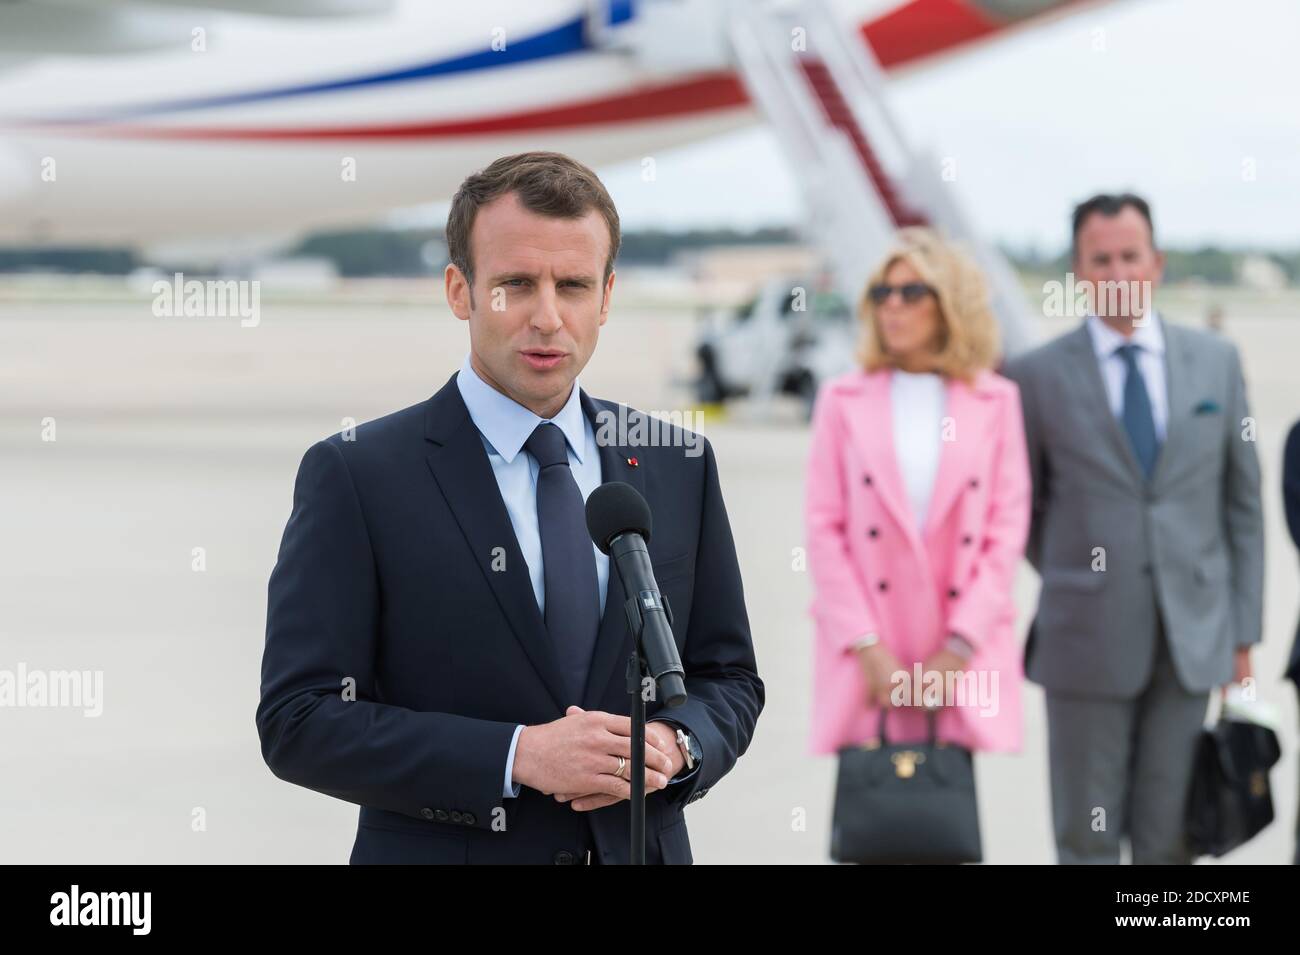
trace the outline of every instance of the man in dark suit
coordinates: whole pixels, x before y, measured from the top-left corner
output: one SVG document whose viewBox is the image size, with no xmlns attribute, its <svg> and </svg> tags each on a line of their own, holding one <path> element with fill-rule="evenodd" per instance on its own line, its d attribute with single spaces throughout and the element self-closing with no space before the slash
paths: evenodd
<svg viewBox="0 0 1300 955">
<path fill-rule="evenodd" d="M 270 585 L 258 726 L 265 762 L 279 778 L 362 806 L 351 862 L 619 863 L 629 861 L 631 725 L 625 670 L 632 648 L 619 575 L 586 535 L 583 500 L 602 481 L 627 481 L 644 495 L 655 517 L 649 549 L 658 584 L 669 599 L 689 700 L 668 711 L 651 698 L 646 736 L 646 856 L 648 862 L 692 862 L 682 807 L 708 793 L 747 748 L 763 703 L 736 556 L 712 448 L 701 436 L 675 428 L 649 428 L 642 414 L 590 396 L 577 383 L 609 312 L 619 240 L 618 215 L 603 185 L 587 167 L 555 153 L 527 153 L 498 160 L 462 183 L 449 214 L 446 293 L 454 314 L 469 325 L 470 352 L 460 370 L 429 400 L 314 444 L 301 463 L 289 520 Z"/>
<path fill-rule="evenodd" d="M 1291 538 L 1296 548 L 1300 550 L 1300 422 L 1296 422 L 1289 431 L 1284 447 L 1283 480 L 1283 491 L 1285 515 Z M 1300 688 L 1300 625 L 1293 639 L 1285 674 L 1290 679 Z M 1296 843 L 1294 849 L 1293 864 L 1300 865 L 1300 811 L 1298 811 L 1296 825 Z"/>
</svg>

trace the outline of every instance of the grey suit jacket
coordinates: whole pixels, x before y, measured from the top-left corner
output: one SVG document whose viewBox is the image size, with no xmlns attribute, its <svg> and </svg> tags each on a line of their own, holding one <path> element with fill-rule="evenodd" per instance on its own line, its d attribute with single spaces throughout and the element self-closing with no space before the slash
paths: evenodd
<svg viewBox="0 0 1300 955">
<path fill-rule="evenodd" d="M 1158 616 L 1163 620 L 1179 680 L 1189 691 L 1206 691 L 1233 678 L 1233 649 L 1261 640 L 1263 545 L 1259 468 L 1251 423 L 1239 357 L 1232 343 L 1208 333 L 1164 323 L 1169 413 L 1167 435 L 1149 483 L 1143 475 L 1122 426 L 1110 410 L 1094 349 L 1084 325 L 1012 361 L 1004 372 L 1020 386 L 1034 493 L 1027 556 L 1043 580 L 1039 603 L 1026 650 L 1026 675 L 1052 692 L 1131 699 L 1147 685 L 1156 647 Z"/>
</svg>

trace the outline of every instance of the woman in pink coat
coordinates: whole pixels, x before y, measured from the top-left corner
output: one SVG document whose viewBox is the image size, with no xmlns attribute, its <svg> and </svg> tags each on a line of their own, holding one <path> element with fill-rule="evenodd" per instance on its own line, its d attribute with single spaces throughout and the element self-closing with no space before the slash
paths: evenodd
<svg viewBox="0 0 1300 955">
<path fill-rule="evenodd" d="M 811 746 L 815 753 L 830 753 L 877 738 L 881 705 L 888 706 L 887 733 L 890 743 L 925 739 L 927 708 L 937 707 L 936 737 L 972 750 L 1018 750 L 1021 742 L 1021 655 L 1014 631 L 1013 579 L 1027 536 L 1031 489 L 1018 390 L 1014 383 L 990 371 L 997 355 L 996 330 L 982 277 L 970 260 L 926 229 L 907 229 L 870 282 L 860 312 L 865 327 L 860 369 L 826 383 L 817 396 L 807 474 L 805 515 L 816 635 Z"/>
</svg>

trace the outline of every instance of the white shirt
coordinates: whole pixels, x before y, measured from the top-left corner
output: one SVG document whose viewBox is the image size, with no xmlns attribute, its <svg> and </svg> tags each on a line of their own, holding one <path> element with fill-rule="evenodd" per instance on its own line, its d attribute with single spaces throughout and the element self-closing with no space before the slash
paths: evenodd
<svg viewBox="0 0 1300 955">
<path fill-rule="evenodd" d="M 1124 388 L 1128 366 L 1116 349 L 1125 344 L 1131 343 L 1138 346 L 1136 362 L 1148 393 L 1157 438 L 1162 444 L 1165 440 L 1168 417 L 1168 399 L 1165 357 L 1165 341 L 1161 321 L 1154 311 L 1148 311 L 1147 320 L 1135 328 L 1131 338 L 1126 338 L 1092 314 L 1085 321 L 1099 365 L 1110 408 L 1117 419 L 1122 417 Z"/>
<path fill-rule="evenodd" d="M 942 444 L 942 424 L 945 407 L 945 381 L 937 373 L 913 373 L 894 368 L 891 377 L 890 388 L 893 443 L 898 466 L 918 530 L 924 526 L 939 463 Z"/>
</svg>

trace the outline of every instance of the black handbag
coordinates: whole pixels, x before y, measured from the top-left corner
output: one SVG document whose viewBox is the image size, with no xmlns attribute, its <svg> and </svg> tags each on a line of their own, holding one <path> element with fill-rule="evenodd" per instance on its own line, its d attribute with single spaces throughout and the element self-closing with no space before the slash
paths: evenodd
<svg viewBox="0 0 1300 955">
<path fill-rule="evenodd" d="M 1221 717 L 1215 725 L 1204 730 L 1198 744 L 1188 802 L 1186 830 L 1192 851 L 1198 855 L 1221 856 L 1248 841 L 1274 820 L 1274 813 L 1268 771 L 1280 759 L 1280 745 L 1272 729 L 1254 722 Z"/>
<path fill-rule="evenodd" d="M 972 756 L 968 749 L 935 741 L 935 713 L 928 712 L 928 741 L 921 745 L 890 745 L 885 734 L 886 707 L 881 708 L 878 738 L 860 746 L 840 748 L 832 826 L 831 855 L 835 862 L 871 864 L 944 864 L 981 862 L 982 854 Z"/>
</svg>

